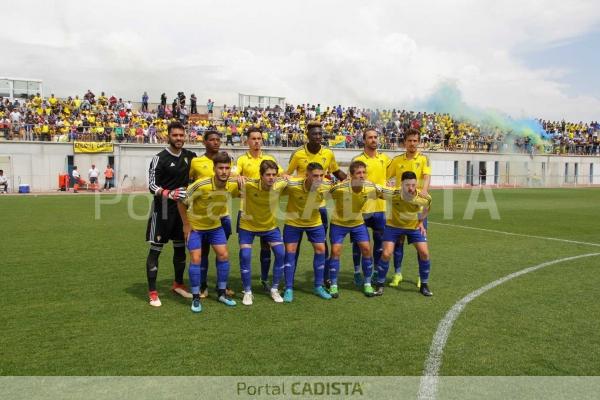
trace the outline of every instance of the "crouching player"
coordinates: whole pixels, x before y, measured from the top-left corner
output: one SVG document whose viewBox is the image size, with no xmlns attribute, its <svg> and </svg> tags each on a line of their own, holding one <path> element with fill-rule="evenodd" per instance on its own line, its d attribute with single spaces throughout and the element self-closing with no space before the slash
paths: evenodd
<svg viewBox="0 0 600 400">
<path fill-rule="evenodd" d="M 202 240 L 208 240 L 216 255 L 218 301 L 228 306 L 235 306 L 236 302 L 227 296 L 226 291 L 230 268 L 226 235 L 222 225 L 220 217 L 226 210 L 231 197 L 239 194 L 238 181 L 229 179 L 231 171 L 231 160 L 227 152 L 219 152 L 213 159 L 214 176 L 210 178 L 202 178 L 197 180 L 188 187 L 186 201 L 177 203 L 183 224 L 184 233 L 191 260 L 189 268 L 190 285 L 193 296 L 191 310 L 197 313 L 202 309 L 200 301 L 201 270 Z"/>
<path fill-rule="evenodd" d="M 279 283 L 283 275 L 284 247 L 280 231 L 276 224 L 275 216 L 279 203 L 279 197 L 281 193 L 287 186 L 287 181 L 277 177 L 279 167 L 273 160 L 263 160 L 259 166 L 260 180 L 240 178 L 243 201 L 243 208 L 240 216 L 238 233 L 240 249 L 239 251 L 241 276 L 244 294 L 242 303 L 249 306 L 253 304 L 253 298 L 251 280 L 251 270 L 252 246 L 255 236 L 261 237 L 269 244 L 275 256 L 273 268 L 273 280 L 270 291 L 272 299 L 278 303 L 282 303 L 283 299 L 278 290 Z"/>
<path fill-rule="evenodd" d="M 383 251 L 377 266 L 377 285 L 376 295 L 382 295 L 391 255 L 393 254 L 395 244 L 400 236 L 406 236 L 409 244 L 414 244 L 418 254 L 420 284 L 420 292 L 425 296 L 433 296 L 428 286 L 428 281 L 430 270 L 430 260 L 426 236 L 426 230 L 422 222 L 426 218 L 431 202 L 431 197 L 427 194 L 420 193 L 417 189 L 417 178 L 415 173 L 411 171 L 405 171 L 401 177 L 401 191 L 395 191 L 392 197 L 392 211 L 387 220 L 383 237 Z"/>
<path fill-rule="evenodd" d="M 314 249 L 313 265 L 314 277 L 314 294 L 326 300 L 331 299 L 331 295 L 323 288 L 325 267 L 326 249 L 325 245 L 326 237 L 325 229 L 321 219 L 320 206 L 324 199 L 325 194 L 331 189 L 331 183 L 324 180 L 324 168 L 320 163 L 312 162 L 306 166 L 306 178 L 290 178 L 283 194 L 288 194 L 285 223 L 283 231 L 283 239 L 285 246 L 284 270 L 285 278 L 285 288 L 283 300 L 288 303 L 293 301 L 293 288 L 297 257 L 296 256 L 298 244 L 305 232 Z"/>
<path fill-rule="evenodd" d="M 330 277 L 331 281 L 330 294 L 336 299 L 339 295 L 337 281 L 340 265 L 340 258 L 342 251 L 342 244 L 346 235 L 350 234 L 351 241 L 358 244 L 362 257 L 362 266 L 364 278 L 363 292 L 368 297 L 374 296 L 374 290 L 371 284 L 372 268 L 372 259 L 369 234 L 362 215 L 362 209 L 367 200 L 377 198 L 379 190 L 377 186 L 365 180 L 366 176 L 366 164 L 361 161 L 352 161 L 349 167 L 350 179 L 334 186 L 330 191 L 335 205 L 330 227 L 331 254 L 330 261 Z"/>
</svg>

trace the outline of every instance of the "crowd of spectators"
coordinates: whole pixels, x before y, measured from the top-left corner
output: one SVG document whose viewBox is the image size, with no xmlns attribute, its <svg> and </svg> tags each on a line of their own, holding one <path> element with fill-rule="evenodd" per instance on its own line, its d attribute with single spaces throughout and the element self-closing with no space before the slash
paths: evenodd
<svg viewBox="0 0 600 400">
<path fill-rule="evenodd" d="M 449 114 L 420 112 L 401 110 L 374 110 L 355 107 L 329 106 L 324 107 L 319 104 L 288 105 L 263 108 L 251 107 L 223 106 L 219 114 L 213 113 L 215 103 L 210 98 L 206 104 L 207 114 L 199 119 L 197 97 L 192 93 L 188 100 L 184 92 L 179 92 L 169 103 L 165 93 L 161 94 L 160 101 L 151 108 L 148 93 L 144 92 L 138 104 L 102 93 L 98 97 L 89 89 L 84 95 L 60 99 L 51 94 L 47 99 L 37 95 L 27 99 L 8 100 L 0 97 L 0 140 L 68 141 L 111 141 L 123 143 L 165 143 L 168 123 L 177 119 L 187 126 L 188 143 L 201 142 L 203 132 L 210 128 L 219 131 L 227 145 L 245 145 L 244 131 L 250 126 L 260 126 L 266 146 L 297 147 L 303 143 L 306 123 L 311 120 L 320 120 L 331 147 L 362 148 L 362 131 L 367 127 L 374 127 L 381 132 L 381 149 L 401 149 L 404 132 L 411 127 L 419 130 L 424 148 L 429 150 L 497 152 L 502 151 L 514 151 L 526 153 L 583 154 L 600 154 L 600 123 L 592 123 L 538 120 L 544 132 L 544 141 L 539 136 L 502 129 L 492 123 L 476 123 L 456 118 Z"/>
</svg>

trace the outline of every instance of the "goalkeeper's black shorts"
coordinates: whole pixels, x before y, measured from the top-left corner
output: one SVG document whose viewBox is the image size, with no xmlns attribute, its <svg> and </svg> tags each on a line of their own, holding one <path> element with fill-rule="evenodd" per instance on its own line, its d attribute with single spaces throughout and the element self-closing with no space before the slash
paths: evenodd
<svg viewBox="0 0 600 400">
<path fill-rule="evenodd" d="M 146 237 L 146 241 L 153 243 L 167 243 L 169 240 L 174 241 L 184 241 L 183 224 L 177 208 L 176 202 L 169 200 L 166 209 L 156 202 L 153 202 L 152 209 L 147 226 Z"/>
</svg>

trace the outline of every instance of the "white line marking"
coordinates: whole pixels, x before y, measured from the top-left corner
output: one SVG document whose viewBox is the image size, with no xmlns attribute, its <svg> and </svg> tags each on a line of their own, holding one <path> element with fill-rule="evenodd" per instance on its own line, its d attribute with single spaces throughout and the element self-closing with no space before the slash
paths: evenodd
<svg viewBox="0 0 600 400">
<path fill-rule="evenodd" d="M 600 253 L 590 253 L 586 254 L 559 259 L 547 262 L 512 273 L 504 277 L 490 283 L 472 292 L 456 303 L 446 314 L 439 324 L 431 344 L 428 357 L 425 363 L 422 377 L 420 383 L 418 398 L 420 400 L 435 400 L 438 382 L 438 376 L 442 363 L 442 357 L 444 348 L 454 323 L 467 304 L 486 292 L 508 281 L 528 273 L 533 272 L 545 267 L 567 261 L 575 260 L 586 257 L 599 256 Z"/>
<path fill-rule="evenodd" d="M 532 238 L 548 240 L 563 242 L 567 243 L 593 246 L 600 247 L 599 243 L 586 242 L 564 239 L 533 235 L 522 234 L 489 229 L 460 225 L 444 223 L 436 222 L 429 221 L 428 224 L 433 224 L 445 226 L 482 231 L 486 232 L 502 234 L 512 236 L 516 236 Z"/>
</svg>

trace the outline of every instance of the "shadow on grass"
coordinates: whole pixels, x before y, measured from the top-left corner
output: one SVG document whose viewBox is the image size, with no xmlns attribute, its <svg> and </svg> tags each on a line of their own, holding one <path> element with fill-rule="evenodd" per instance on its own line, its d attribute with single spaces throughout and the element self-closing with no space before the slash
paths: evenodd
<svg viewBox="0 0 600 400">
<path fill-rule="evenodd" d="M 186 299 L 178 295 L 173 293 L 171 290 L 173 280 L 167 279 L 163 280 L 157 281 L 157 290 L 160 296 L 166 297 L 167 296 L 181 304 L 188 304 L 190 299 Z M 129 295 L 138 299 L 144 302 L 148 302 L 148 286 L 146 282 L 134 282 L 130 287 L 125 288 L 125 292 Z"/>
</svg>

